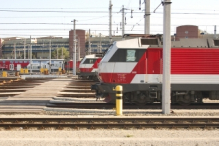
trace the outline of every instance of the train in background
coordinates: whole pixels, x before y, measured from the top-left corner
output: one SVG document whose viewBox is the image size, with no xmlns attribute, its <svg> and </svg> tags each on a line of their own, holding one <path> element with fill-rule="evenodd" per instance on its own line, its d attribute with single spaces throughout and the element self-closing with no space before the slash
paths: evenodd
<svg viewBox="0 0 219 146">
<path fill-rule="evenodd" d="M 101 82 L 91 86 L 91 90 L 96 90 L 96 95 L 98 98 L 103 97 L 108 102 L 115 102 L 115 91 L 112 90 L 117 85 L 123 85 L 123 99 L 125 103 L 129 103 L 144 104 L 158 102 L 162 102 L 162 84 L 163 62 L 163 52 L 161 38 L 136 38 L 134 39 L 126 40 L 114 42 L 100 62 L 98 68 L 98 75 Z M 180 41 L 173 41 L 171 51 L 171 103 L 177 103 L 185 105 L 193 103 L 202 103 L 204 98 L 207 98 L 211 100 L 219 100 L 219 40 L 210 39 L 206 39 L 180 39 Z"/>
<path fill-rule="evenodd" d="M 21 69 L 19 68 L 24 68 L 30 70 L 30 59 L 0 59 L 0 69 L 3 70 L 19 71 Z M 68 61 L 66 61 L 63 59 L 51 59 L 51 71 L 54 72 L 58 71 L 59 68 L 61 68 L 65 70 L 72 70 L 73 66 L 72 60 Z M 41 68 L 45 68 L 49 69 L 49 59 L 32 59 L 32 71 L 35 72 L 39 72 Z M 80 60 L 76 64 L 76 68 L 79 69 Z"/>
<path fill-rule="evenodd" d="M 98 65 L 102 58 L 102 54 L 89 54 L 91 55 L 86 55 L 82 60 L 79 66 L 80 72 L 79 77 L 81 77 L 83 79 L 88 79 L 96 81 L 98 80 L 97 75 L 97 73 Z"/>
<path fill-rule="evenodd" d="M 68 60 L 70 61 L 66 61 L 64 64 L 64 68 L 66 71 L 70 71 L 70 73 L 73 69 L 73 60 Z M 76 68 L 77 72 L 76 70 L 77 74 L 80 72 L 79 67 L 81 61 L 77 61 L 76 64 Z"/>
</svg>

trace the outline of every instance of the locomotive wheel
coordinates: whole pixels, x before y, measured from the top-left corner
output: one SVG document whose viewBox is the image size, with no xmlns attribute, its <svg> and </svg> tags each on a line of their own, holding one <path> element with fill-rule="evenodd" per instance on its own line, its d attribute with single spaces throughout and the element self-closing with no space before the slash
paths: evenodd
<svg viewBox="0 0 219 146">
<path fill-rule="evenodd" d="M 147 103 L 143 103 L 135 102 L 136 105 L 141 106 L 145 106 L 146 104 Z"/>
<path fill-rule="evenodd" d="M 146 95 L 142 93 L 138 94 L 135 94 L 135 95 L 134 99 L 136 100 L 134 100 L 137 105 L 145 105 L 146 104 L 148 100 Z"/>
<path fill-rule="evenodd" d="M 192 102 L 191 97 L 188 95 L 183 95 L 179 96 L 179 97 L 177 101 L 177 103 L 183 106 L 187 106 L 191 104 Z"/>
<path fill-rule="evenodd" d="M 197 95 L 197 103 L 203 103 L 203 97 L 202 92 L 198 92 Z"/>
<path fill-rule="evenodd" d="M 109 94 L 105 96 L 103 97 L 105 97 L 104 101 L 108 103 L 115 103 L 116 101 L 116 99 L 115 94 L 109 93 L 111 94 Z"/>
<path fill-rule="evenodd" d="M 177 103 L 183 106 L 187 106 L 191 104 L 191 102 L 186 102 L 181 101 L 177 102 Z"/>
<path fill-rule="evenodd" d="M 183 106 L 187 106 L 191 104 L 192 103 L 191 100 L 187 99 L 188 100 L 185 100 L 181 101 L 183 100 L 176 102 L 179 104 Z"/>
</svg>

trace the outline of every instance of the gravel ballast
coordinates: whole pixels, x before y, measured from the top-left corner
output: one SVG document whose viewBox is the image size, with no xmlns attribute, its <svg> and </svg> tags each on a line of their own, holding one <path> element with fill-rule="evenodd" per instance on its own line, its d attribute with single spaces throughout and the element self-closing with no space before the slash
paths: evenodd
<svg viewBox="0 0 219 146">
<path fill-rule="evenodd" d="M 46 146 L 44 145 L 53 146 L 63 146 L 63 145 L 67 146 L 72 145 L 77 146 L 75 145 L 86 146 L 100 146 L 104 145 L 109 146 L 207 146 L 205 145 L 212 146 L 219 146 L 219 130 L 203 130 L 199 129 L 195 130 L 173 130 L 167 129 L 169 130 L 162 130 L 146 129 L 144 130 L 92 130 L 58 131 L 59 130 L 51 131 L 0 131 L 0 137 L 1 145 L 8 146 L 20 146 L 24 145 L 39 146 Z"/>
<path fill-rule="evenodd" d="M 77 146 L 132 146 L 219 146 L 219 129 L 176 129 L 127 129 L 129 130 L 121 129 L 97 129 L 93 130 L 89 129 L 81 129 L 77 130 L 75 129 L 65 128 L 62 130 L 51 129 L 39 130 L 35 129 L 31 129 L 26 130 L 21 127 L 16 129 L 6 130 L 2 128 L 0 130 L 0 139 L 1 145 L 8 146 L 22 146 L 26 145 L 37 146 L 68 146 L 72 145 Z M 179 117 L 195 117 L 193 116 L 202 117 L 219 117 L 219 110 L 174 110 L 174 112 L 168 115 L 163 115 L 160 110 L 140 110 L 127 110 L 123 117 L 127 117 L 131 116 L 138 117 L 162 117 L 166 116 Z M 54 110 L 49 111 L 38 114 L 28 113 L 30 114 L 2 113 L 0 116 L 0 118 L 5 118 L 9 117 L 14 118 L 18 117 L 22 118 L 27 117 L 54 117 L 58 118 L 63 117 L 69 118 L 78 117 L 100 117 L 105 116 L 114 117 L 114 110 L 107 113 L 105 112 L 84 112 L 73 109 L 69 110 L 63 110 L 62 112 Z"/>
</svg>

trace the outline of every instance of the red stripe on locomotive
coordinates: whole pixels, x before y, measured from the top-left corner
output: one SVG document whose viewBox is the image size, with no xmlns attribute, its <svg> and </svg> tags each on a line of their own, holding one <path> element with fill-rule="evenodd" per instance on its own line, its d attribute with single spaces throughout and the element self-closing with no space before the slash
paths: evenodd
<svg viewBox="0 0 219 146">
<path fill-rule="evenodd" d="M 219 50 L 217 49 L 201 48 L 172 48 L 171 51 L 171 74 L 219 74 L 219 68 L 214 67 L 219 65 Z M 131 83 L 136 74 L 162 74 L 162 64 L 163 66 L 162 57 L 162 48 L 148 48 L 142 56 L 141 58 L 132 71 L 128 73 L 119 73 L 115 72 L 109 73 L 105 73 L 103 72 L 99 73 L 100 77 L 104 83 Z"/>
</svg>

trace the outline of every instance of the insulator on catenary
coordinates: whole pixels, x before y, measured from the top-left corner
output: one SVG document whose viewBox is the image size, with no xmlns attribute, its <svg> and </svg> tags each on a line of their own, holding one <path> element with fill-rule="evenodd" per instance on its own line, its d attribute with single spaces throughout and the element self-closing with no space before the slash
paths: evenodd
<svg viewBox="0 0 219 146">
<path fill-rule="evenodd" d="M 131 18 L 133 18 L 133 10 L 131 10 Z"/>
<path fill-rule="evenodd" d="M 141 10 L 141 0 L 139 0 L 139 10 Z"/>
</svg>

